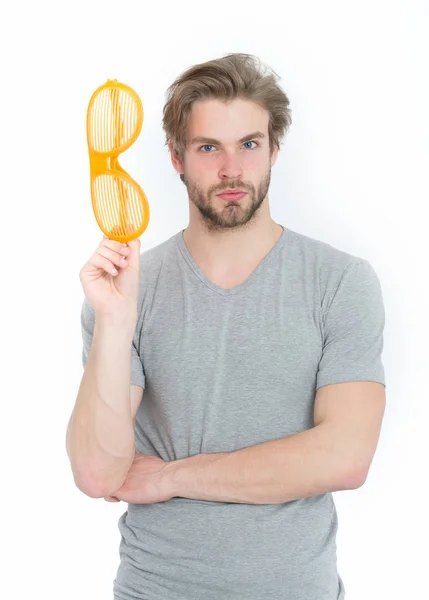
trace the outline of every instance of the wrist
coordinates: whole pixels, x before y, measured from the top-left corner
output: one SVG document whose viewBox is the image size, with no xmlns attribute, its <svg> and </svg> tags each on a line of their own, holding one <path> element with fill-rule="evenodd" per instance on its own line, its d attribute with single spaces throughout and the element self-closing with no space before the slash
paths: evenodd
<svg viewBox="0 0 429 600">
<path fill-rule="evenodd" d="M 125 336 L 134 335 L 135 330 L 137 323 L 137 314 L 128 314 L 126 315 L 96 315 L 95 322 L 95 328 L 107 334 L 111 333 L 118 336 L 125 335 Z"/>
<path fill-rule="evenodd" d="M 181 496 L 180 478 L 180 474 L 183 469 L 182 465 L 185 459 L 179 459 L 166 462 L 163 473 L 163 484 L 165 488 L 167 494 L 171 497 L 176 497 Z"/>
</svg>

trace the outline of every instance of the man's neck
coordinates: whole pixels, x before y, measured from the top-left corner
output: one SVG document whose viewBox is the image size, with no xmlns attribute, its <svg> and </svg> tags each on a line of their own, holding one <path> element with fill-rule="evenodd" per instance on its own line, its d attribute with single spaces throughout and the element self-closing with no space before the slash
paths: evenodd
<svg viewBox="0 0 429 600">
<path fill-rule="evenodd" d="M 190 223 L 183 233 L 183 238 L 188 250 L 197 264 L 204 270 L 215 276 L 222 276 L 227 274 L 238 273 L 254 268 L 270 251 L 280 238 L 283 232 L 283 227 L 275 222 L 270 218 L 264 222 L 259 222 L 246 227 L 215 232 L 208 232 L 203 225 L 194 226 Z"/>
</svg>

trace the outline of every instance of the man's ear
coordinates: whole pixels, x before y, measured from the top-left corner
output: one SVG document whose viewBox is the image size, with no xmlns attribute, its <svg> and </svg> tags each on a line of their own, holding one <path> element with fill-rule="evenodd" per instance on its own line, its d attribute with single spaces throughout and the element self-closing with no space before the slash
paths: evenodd
<svg viewBox="0 0 429 600">
<path fill-rule="evenodd" d="M 279 148 L 276 144 L 275 147 L 271 155 L 271 167 L 273 167 L 277 159 L 279 151 Z"/>
<path fill-rule="evenodd" d="M 173 143 L 169 142 L 168 146 L 170 153 L 172 163 L 177 173 L 182 174 L 184 173 L 183 165 L 179 158 L 177 149 L 174 147 Z"/>
</svg>

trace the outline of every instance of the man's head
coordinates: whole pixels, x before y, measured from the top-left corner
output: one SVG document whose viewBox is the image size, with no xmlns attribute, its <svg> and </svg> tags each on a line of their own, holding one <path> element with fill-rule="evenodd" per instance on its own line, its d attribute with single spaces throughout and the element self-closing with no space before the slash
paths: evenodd
<svg viewBox="0 0 429 600">
<path fill-rule="evenodd" d="M 257 58 L 244 54 L 233 54 L 192 67 L 178 78 L 168 89 L 168 99 L 164 108 L 163 125 L 173 164 L 187 188 L 190 201 L 197 207 L 201 216 L 210 229 L 220 229 L 236 227 L 250 221 L 266 198 L 270 181 L 271 168 L 275 162 L 280 146 L 280 142 L 291 122 L 288 98 L 276 82 L 278 76 L 273 72 L 261 72 Z M 219 198 L 219 194 L 228 189 L 240 189 L 247 193 L 240 201 Z"/>
</svg>

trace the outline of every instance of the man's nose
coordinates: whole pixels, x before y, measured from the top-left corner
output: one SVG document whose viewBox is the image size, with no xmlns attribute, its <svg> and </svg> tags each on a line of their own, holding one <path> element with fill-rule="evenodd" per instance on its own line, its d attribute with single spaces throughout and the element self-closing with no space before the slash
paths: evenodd
<svg viewBox="0 0 429 600">
<path fill-rule="evenodd" d="M 231 154 L 226 154 L 223 158 L 221 166 L 219 170 L 219 177 L 222 179 L 237 179 L 241 177 L 243 172 L 240 159 L 237 155 Z"/>
</svg>

